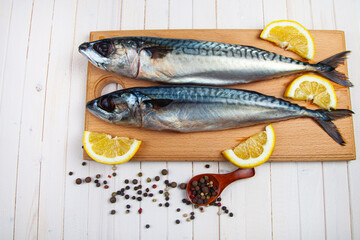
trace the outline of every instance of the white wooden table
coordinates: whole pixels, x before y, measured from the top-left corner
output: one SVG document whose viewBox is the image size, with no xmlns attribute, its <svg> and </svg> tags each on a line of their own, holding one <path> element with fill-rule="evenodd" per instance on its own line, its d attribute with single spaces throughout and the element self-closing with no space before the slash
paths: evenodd
<svg viewBox="0 0 360 240">
<path fill-rule="evenodd" d="M 360 76 L 359 14 L 357 2 L 348 0 L 186 0 L 0 0 L 0 147 L 1 151 L 0 180 L 0 239 L 243 239 L 360 239 L 360 162 L 310 162 L 266 163 L 256 169 L 256 174 L 254 178 L 234 183 L 222 195 L 223 202 L 234 214 L 233 218 L 224 215 L 218 216 L 216 207 L 206 208 L 204 213 L 196 211 L 196 220 L 187 223 L 181 215 L 194 210 L 180 202 L 185 193 L 171 189 L 171 204 L 170 208 L 160 207 L 148 199 L 141 202 L 128 201 L 132 205 L 130 214 L 125 214 L 125 202 L 122 197 L 116 204 L 109 203 L 110 193 L 122 187 L 124 178 L 134 178 L 139 171 L 144 172 L 143 181 L 149 176 L 156 176 L 163 167 L 169 170 L 168 178 L 177 182 L 187 181 L 192 175 L 209 171 L 222 173 L 235 168 L 227 163 L 210 163 L 210 169 L 204 169 L 205 163 L 191 162 L 131 162 L 117 167 L 117 177 L 108 179 L 110 189 L 96 188 L 93 183 L 78 186 L 74 182 L 76 177 L 94 176 L 99 173 L 105 176 L 112 173 L 112 167 L 91 162 L 82 167 L 82 138 L 84 119 L 87 60 L 77 52 L 77 45 L 89 39 L 89 31 L 102 30 L 160 29 L 202 29 L 206 28 L 261 29 L 272 20 L 285 19 L 296 20 L 309 29 L 345 30 L 347 49 L 353 51 L 348 62 L 350 80 L 356 85 L 351 89 L 355 131 L 358 157 L 360 146 L 359 104 Z M 140 216 L 135 211 L 140 207 L 145 210 Z M 113 209 L 118 210 L 114 216 L 108 213 Z M 176 207 L 181 207 L 181 214 L 175 211 Z M 74 176 L 68 176 L 68 171 L 74 171 Z M 181 219 L 181 224 L 175 224 L 175 219 Z M 113 90 L 117 86 L 109 86 L 107 90 Z M 152 225 L 149 229 L 144 228 L 145 224 Z"/>
</svg>

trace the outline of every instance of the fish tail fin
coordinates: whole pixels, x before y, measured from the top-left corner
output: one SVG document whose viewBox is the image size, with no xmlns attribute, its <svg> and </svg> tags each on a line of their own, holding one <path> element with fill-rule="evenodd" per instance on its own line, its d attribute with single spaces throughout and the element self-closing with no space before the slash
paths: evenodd
<svg viewBox="0 0 360 240">
<path fill-rule="evenodd" d="M 316 65 L 318 68 L 318 73 L 329 79 L 334 82 L 347 87 L 352 87 L 353 85 L 349 80 L 348 82 L 348 77 L 344 74 L 337 71 L 336 70 L 336 69 L 339 65 L 343 64 L 347 57 L 347 55 L 351 52 L 349 51 L 344 51 L 330 57 L 326 59 L 325 59 L 317 64 Z"/>
<path fill-rule="evenodd" d="M 334 139 L 337 143 L 341 145 L 345 145 L 345 142 L 342 137 L 336 126 L 332 121 L 338 119 L 350 116 L 354 113 L 353 111 L 346 109 L 339 109 L 330 111 L 322 109 L 320 109 L 315 111 L 319 114 L 318 117 L 315 117 L 316 122 L 323 128 L 330 137 Z"/>
</svg>

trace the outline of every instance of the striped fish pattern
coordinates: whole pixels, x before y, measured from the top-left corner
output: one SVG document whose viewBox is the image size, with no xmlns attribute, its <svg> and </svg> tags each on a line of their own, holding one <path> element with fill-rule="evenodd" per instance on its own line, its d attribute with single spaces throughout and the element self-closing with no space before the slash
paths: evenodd
<svg viewBox="0 0 360 240">
<path fill-rule="evenodd" d="M 173 84 L 227 85 L 246 83 L 307 72 L 315 72 L 341 85 L 348 87 L 352 85 L 344 74 L 336 71 L 336 67 L 345 61 L 348 51 L 342 52 L 328 58 L 316 64 L 312 64 L 287 57 L 254 47 L 214 42 L 194 40 L 147 37 L 120 37 L 104 39 L 92 42 L 85 42 L 79 46 L 79 51 L 94 65 L 100 68 L 126 77 Z"/>
</svg>

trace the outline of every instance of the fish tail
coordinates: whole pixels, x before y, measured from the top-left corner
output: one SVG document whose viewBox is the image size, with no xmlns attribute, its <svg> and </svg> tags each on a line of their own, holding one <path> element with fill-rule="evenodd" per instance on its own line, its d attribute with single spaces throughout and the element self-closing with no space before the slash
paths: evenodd
<svg viewBox="0 0 360 240">
<path fill-rule="evenodd" d="M 341 145 L 345 145 L 345 142 L 342 137 L 340 133 L 335 125 L 332 121 L 338 119 L 350 116 L 354 113 L 353 111 L 346 109 L 339 109 L 330 111 L 322 109 L 320 109 L 315 111 L 319 114 L 318 115 L 315 119 L 318 124 L 323 128 L 330 137 L 334 139 L 337 143 Z"/>
<path fill-rule="evenodd" d="M 340 65 L 343 64 L 347 57 L 347 55 L 351 52 L 349 51 L 344 51 L 327 58 L 317 64 L 316 63 L 317 68 L 317 72 L 327 78 L 334 82 L 347 87 L 352 87 L 353 85 L 349 80 L 348 82 L 348 77 L 344 74 L 337 71 L 336 72 L 336 68 Z"/>
</svg>

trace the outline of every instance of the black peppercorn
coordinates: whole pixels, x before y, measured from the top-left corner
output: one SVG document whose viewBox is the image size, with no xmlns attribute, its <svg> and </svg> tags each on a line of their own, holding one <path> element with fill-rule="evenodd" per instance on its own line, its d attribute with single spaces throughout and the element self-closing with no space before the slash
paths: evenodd
<svg viewBox="0 0 360 240">
<path fill-rule="evenodd" d="M 79 184 L 78 185 L 82 183 L 82 180 L 79 178 L 77 178 L 75 182 L 77 183 L 75 184 Z"/>
<path fill-rule="evenodd" d="M 169 207 L 170 203 L 169 205 L 169 202 L 166 202 L 165 205 L 165 207 Z"/>
<path fill-rule="evenodd" d="M 82 162 L 82 166 L 86 166 L 88 164 L 86 162 Z"/>
<path fill-rule="evenodd" d="M 149 226 L 151 225 L 147 224 L 145 226 L 147 229 L 151 227 Z"/>
<path fill-rule="evenodd" d="M 129 209 L 132 207 L 130 205 L 126 205 L 126 208 Z"/>
<path fill-rule="evenodd" d="M 100 187 L 102 185 L 99 183 L 100 182 L 96 183 L 96 187 Z"/>
<path fill-rule="evenodd" d="M 112 176 L 116 177 L 114 176 L 117 176 L 117 174 L 118 173 L 114 172 L 113 171 Z"/>
<path fill-rule="evenodd" d="M 132 182 L 133 184 L 137 184 L 138 182 L 138 180 L 137 179 L 133 179 Z"/>
<path fill-rule="evenodd" d="M 159 175 L 158 177 L 157 175 L 155 178 L 156 181 L 159 181 L 160 179 Z"/>
<path fill-rule="evenodd" d="M 175 224 L 179 224 L 180 222 L 181 221 L 177 219 L 175 222 L 177 223 Z"/>
<path fill-rule="evenodd" d="M 126 198 L 124 199 L 129 199 L 131 197 L 128 195 L 123 196 Z"/>
<path fill-rule="evenodd" d="M 110 200 L 111 203 L 115 203 L 116 201 L 116 197 L 111 197 Z"/>
<path fill-rule="evenodd" d="M 86 183 L 90 183 L 91 181 L 91 177 L 86 177 L 85 180 Z"/>
<path fill-rule="evenodd" d="M 162 175 L 167 175 L 168 173 L 169 172 L 165 169 L 164 169 L 161 171 Z"/>
<path fill-rule="evenodd" d="M 71 176 L 72 174 L 73 176 L 73 172 L 71 170 L 68 174 Z"/>
<path fill-rule="evenodd" d="M 101 176 L 100 174 L 97 174 L 96 177 L 97 178 L 99 179 Z"/>
<path fill-rule="evenodd" d="M 113 215 L 117 212 L 115 210 L 111 210 L 110 214 L 111 213 Z"/>
<path fill-rule="evenodd" d="M 128 184 L 129 182 L 128 178 L 127 180 L 126 178 L 124 181 L 125 184 Z"/>
<path fill-rule="evenodd" d="M 230 217 L 233 217 L 233 213 L 231 211 L 229 214 Z"/>
</svg>

